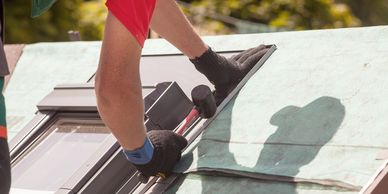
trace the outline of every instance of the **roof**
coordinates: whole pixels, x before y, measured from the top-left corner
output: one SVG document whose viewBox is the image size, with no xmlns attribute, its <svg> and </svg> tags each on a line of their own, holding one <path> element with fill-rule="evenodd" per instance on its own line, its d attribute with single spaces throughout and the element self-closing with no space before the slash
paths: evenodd
<svg viewBox="0 0 388 194">
<path fill-rule="evenodd" d="M 261 44 L 276 44 L 278 49 L 247 83 L 239 93 L 214 120 L 201 136 L 187 148 L 175 171 L 179 176 L 168 192 L 187 193 L 240 193 L 243 188 L 245 193 L 355 193 L 368 186 L 387 163 L 386 155 L 388 142 L 386 130 L 388 122 L 383 115 L 388 111 L 388 105 L 386 101 L 388 80 L 387 76 L 388 26 L 260 34 L 205 37 L 206 42 L 217 51 L 227 51 L 245 49 Z M 96 68 L 100 42 L 73 42 L 71 43 L 42 43 L 26 46 L 5 92 L 9 111 L 8 118 L 16 120 L 10 129 L 16 132 L 33 117 L 36 110 L 35 105 L 57 85 L 65 83 L 84 83 L 91 79 Z M 143 64 L 147 64 L 142 74 L 154 75 L 159 73 L 154 69 L 162 64 L 170 64 L 175 61 L 174 65 L 190 63 L 171 54 L 179 53 L 176 49 L 163 40 L 151 40 L 146 43 L 143 54 L 153 57 L 141 59 Z M 196 84 L 201 83 L 210 84 L 201 78 L 195 84 L 181 80 L 179 73 L 172 74 L 168 72 L 181 70 L 172 65 L 159 80 L 165 80 L 173 76 L 181 82 L 186 93 Z M 155 83 L 147 76 L 143 76 L 143 83 L 149 84 Z M 189 72 L 195 72 L 192 66 L 181 68 L 192 68 Z M 173 56 L 168 58 L 162 56 Z"/>
<path fill-rule="evenodd" d="M 33 118 L 37 110 L 36 105 L 59 84 L 76 84 L 88 82 L 93 76 L 97 68 L 101 42 L 61 42 L 59 43 L 39 43 L 21 46 L 23 54 L 19 58 L 10 80 L 4 92 L 6 100 L 9 137 L 11 139 Z M 169 61 L 159 62 L 164 59 L 157 56 L 180 54 L 178 50 L 167 42 L 160 39 L 158 40 L 147 40 L 143 52 L 143 56 L 155 56 L 151 58 L 143 58 L 141 62 L 141 67 L 142 74 L 153 75 L 160 74 L 160 67 L 159 63 L 164 63 L 167 68 L 162 71 L 166 73 L 161 75 L 159 81 L 171 81 L 172 74 L 178 69 L 182 72 L 195 70 L 187 59 L 183 57 L 171 57 L 175 65 L 169 65 Z M 220 37 L 209 37 L 207 43 L 219 51 L 233 51 L 245 49 L 253 44 L 249 43 L 245 46 L 237 46 L 233 48 L 224 47 L 220 41 Z M 185 73 L 186 77 L 178 75 L 179 81 L 192 87 L 196 83 L 201 83 L 211 85 L 204 76 L 196 82 L 191 82 L 198 74 Z M 146 85 L 152 85 L 156 83 L 153 78 L 142 76 L 142 82 Z M 9 57 L 11 52 L 7 50 L 7 54 Z M 186 93 L 189 94 L 189 89 L 186 89 Z M 150 64 L 145 66 L 143 63 Z M 260 41 L 255 44 L 260 44 Z"/>
<path fill-rule="evenodd" d="M 388 105 L 385 101 L 388 81 L 386 75 L 388 71 L 388 46 L 387 27 L 345 29 L 266 34 L 258 37 L 276 44 L 278 49 L 258 72 L 252 77 L 234 100 L 229 103 L 195 143 L 188 148 L 175 172 L 187 174 L 169 191 L 184 193 L 193 190 L 204 193 L 231 193 L 235 187 L 251 193 L 272 193 L 277 190 L 281 193 L 331 193 L 336 192 L 357 193 L 374 179 L 376 172 L 387 164 L 387 158 L 380 156 L 388 151 L 388 142 L 386 130 L 388 122 L 383 115 L 388 111 Z M 239 177 L 235 179 L 229 176 Z"/>
</svg>

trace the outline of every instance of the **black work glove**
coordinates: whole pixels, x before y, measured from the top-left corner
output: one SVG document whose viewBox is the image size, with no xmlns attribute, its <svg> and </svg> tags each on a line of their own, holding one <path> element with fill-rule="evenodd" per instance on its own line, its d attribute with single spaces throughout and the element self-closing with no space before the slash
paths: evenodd
<svg viewBox="0 0 388 194">
<path fill-rule="evenodd" d="M 133 164 L 141 174 L 141 178 L 144 179 L 139 181 L 143 182 L 147 182 L 149 177 L 158 175 L 159 176 L 169 176 L 172 170 L 176 164 L 180 159 L 182 150 L 186 147 L 188 142 L 183 136 L 175 134 L 174 132 L 166 130 L 154 130 L 148 132 L 147 135 L 154 147 L 154 150 L 152 158 L 147 164 L 141 165 L 137 164 Z"/>
<path fill-rule="evenodd" d="M 205 75 L 211 83 L 212 82 L 215 86 L 215 99 L 218 106 L 227 96 L 238 84 L 244 77 L 257 63 L 268 51 L 269 47 L 264 45 L 260 45 L 260 46 L 253 48 L 247 50 L 235 55 L 228 59 L 216 53 L 209 48 L 206 52 L 199 57 L 190 60 L 195 66 L 197 70 Z"/>
</svg>

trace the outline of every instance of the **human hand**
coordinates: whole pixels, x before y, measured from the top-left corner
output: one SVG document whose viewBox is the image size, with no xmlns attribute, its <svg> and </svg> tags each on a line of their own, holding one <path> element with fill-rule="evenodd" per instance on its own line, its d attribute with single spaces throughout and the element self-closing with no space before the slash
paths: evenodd
<svg viewBox="0 0 388 194">
<path fill-rule="evenodd" d="M 260 46 L 249 49 L 242 52 L 229 58 L 228 59 L 215 52 L 210 48 L 203 54 L 199 57 L 190 60 L 195 66 L 197 70 L 204 74 L 207 77 L 209 81 L 213 83 L 215 87 L 215 99 L 218 106 L 222 101 L 238 84 L 245 76 L 258 62 L 267 52 L 269 50 L 269 46 L 264 45 L 260 45 Z"/>
<path fill-rule="evenodd" d="M 137 169 L 140 173 L 140 181 L 144 183 L 147 182 L 150 176 L 159 176 L 164 178 L 170 175 L 172 170 L 177 163 L 180 159 L 182 150 L 187 146 L 187 140 L 183 136 L 175 134 L 174 132 L 166 130 L 152 130 L 147 133 L 147 136 L 151 143 L 153 147 L 153 154 L 151 160 L 145 164 L 137 164 L 128 159 Z"/>
</svg>

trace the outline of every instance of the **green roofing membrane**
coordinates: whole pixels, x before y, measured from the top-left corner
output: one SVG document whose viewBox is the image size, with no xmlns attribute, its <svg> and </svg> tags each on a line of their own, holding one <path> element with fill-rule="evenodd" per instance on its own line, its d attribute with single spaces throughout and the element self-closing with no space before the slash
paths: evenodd
<svg viewBox="0 0 388 194">
<path fill-rule="evenodd" d="M 239 193 L 232 188 L 237 187 L 245 193 L 313 193 L 356 192 L 366 185 L 376 172 L 387 161 L 378 159 L 380 154 L 388 150 L 388 121 L 384 115 L 388 112 L 388 87 L 388 35 L 388 26 L 379 27 L 278 33 L 257 36 L 278 45 L 278 50 L 273 54 L 259 71 L 251 78 L 240 92 L 215 119 L 200 137 L 187 148 L 175 172 L 188 174 L 183 183 L 174 186 L 180 191 L 196 191 L 201 190 L 206 193 Z M 241 179 L 224 177 L 224 175 L 250 177 Z M 208 175 L 216 172 L 224 174 L 215 178 Z M 201 173 L 206 175 L 195 175 L 191 173 Z M 271 183 L 262 183 L 263 179 Z M 320 189 L 313 189 L 318 185 Z M 301 182 L 304 186 L 300 187 Z"/>
</svg>

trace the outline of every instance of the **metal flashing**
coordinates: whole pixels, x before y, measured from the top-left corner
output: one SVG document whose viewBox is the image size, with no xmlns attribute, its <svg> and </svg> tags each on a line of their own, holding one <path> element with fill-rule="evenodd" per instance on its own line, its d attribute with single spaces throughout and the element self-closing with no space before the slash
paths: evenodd
<svg viewBox="0 0 388 194">
<path fill-rule="evenodd" d="M 376 171 L 376 175 L 372 177 L 370 181 L 360 192 L 362 194 L 386 194 L 388 190 L 388 159 L 383 166 L 379 169 Z"/>
<path fill-rule="evenodd" d="M 72 85 L 60 85 L 55 87 L 53 91 L 42 100 L 38 103 L 37 107 L 39 111 L 75 111 L 73 112 L 82 111 L 97 111 L 97 104 L 95 95 L 94 84 L 74 84 Z M 143 95 L 146 96 L 154 90 L 155 86 L 144 86 L 142 89 Z"/>
<path fill-rule="evenodd" d="M 36 116 L 12 139 L 9 143 L 10 152 L 11 158 L 14 158 L 23 149 L 25 149 L 21 146 L 28 144 L 29 139 L 32 139 L 35 135 L 37 131 L 38 130 L 44 126 L 55 114 L 54 112 L 38 112 Z"/>
<path fill-rule="evenodd" d="M 175 119 L 181 117 L 183 121 L 185 114 L 186 116 L 193 106 L 191 102 L 176 82 L 169 83 L 159 84 L 158 87 L 145 98 L 145 104 L 153 103 L 147 108 L 145 114 L 149 120 L 146 120 L 146 126 L 151 127 L 150 120 L 153 120 L 154 125 L 157 125 L 158 128 L 163 127 L 171 128 L 170 130 L 174 129 L 182 122 Z M 137 173 L 133 166 L 129 164 L 121 152 L 121 149 L 116 149 L 109 159 L 108 159 L 87 183 L 81 188 L 79 192 L 85 194 L 100 192 L 106 193 L 119 192 L 125 189 L 132 190 L 138 186 L 139 186 L 139 182 L 137 178 Z M 169 113 L 174 119 L 170 119 Z M 174 109 L 176 111 L 169 112 Z M 78 192 L 76 188 L 73 190 Z M 103 187 L 100 185 L 106 185 Z"/>
<path fill-rule="evenodd" d="M 174 82 L 170 84 L 160 96 L 146 112 L 145 114 L 148 119 L 146 122 L 147 130 L 174 130 L 186 116 L 191 110 L 194 105 L 177 84 L 178 83 Z"/>
</svg>

